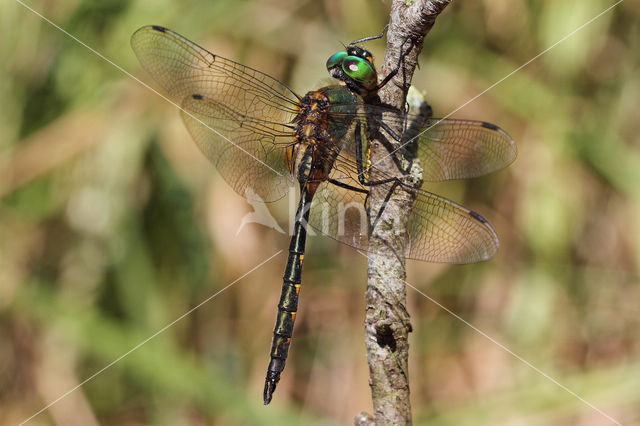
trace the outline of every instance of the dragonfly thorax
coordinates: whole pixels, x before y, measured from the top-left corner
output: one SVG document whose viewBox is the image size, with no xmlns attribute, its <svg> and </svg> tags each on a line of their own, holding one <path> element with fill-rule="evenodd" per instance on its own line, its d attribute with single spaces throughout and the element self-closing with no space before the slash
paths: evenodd
<svg viewBox="0 0 640 426">
<path fill-rule="evenodd" d="M 296 125 L 294 136 L 297 143 L 308 145 L 315 145 L 328 138 L 327 129 L 327 114 L 329 103 L 327 96 L 320 91 L 310 91 L 300 101 L 298 113 L 293 121 Z"/>
<path fill-rule="evenodd" d="M 300 100 L 296 117 L 292 121 L 296 126 L 294 133 L 295 142 L 287 151 L 286 159 L 287 167 L 297 180 L 316 186 L 321 182 L 327 180 L 336 158 L 341 150 L 343 138 L 348 131 L 351 120 L 345 118 L 350 117 L 355 110 L 356 96 L 343 86 L 332 85 L 320 88 L 309 92 Z"/>
</svg>

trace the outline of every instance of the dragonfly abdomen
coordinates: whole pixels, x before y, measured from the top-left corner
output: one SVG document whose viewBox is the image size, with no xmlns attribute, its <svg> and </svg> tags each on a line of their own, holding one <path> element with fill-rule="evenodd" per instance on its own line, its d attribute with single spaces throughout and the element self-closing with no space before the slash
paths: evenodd
<svg viewBox="0 0 640 426">
<path fill-rule="evenodd" d="M 281 374 L 284 369 L 293 332 L 294 325 L 297 312 L 298 300 L 301 284 L 301 277 L 306 241 L 306 228 L 309 217 L 309 209 L 311 205 L 313 194 L 305 190 L 303 185 L 292 238 L 290 243 L 288 260 L 283 277 L 283 282 L 272 343 L 269 363 L 265 380 L 264 395 L 264 405 L 269 404 Z"/>
</svg>

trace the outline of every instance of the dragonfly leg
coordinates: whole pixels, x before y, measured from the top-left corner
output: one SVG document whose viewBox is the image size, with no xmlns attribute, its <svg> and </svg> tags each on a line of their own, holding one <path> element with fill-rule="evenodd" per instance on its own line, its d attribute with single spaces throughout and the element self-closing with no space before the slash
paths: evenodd
<svg viewBox="0 0 640 426">
<path fill-rule="evenodd" d="M 408 37 L 403 43 L 400 56 L 399 57 L 398 62 L 395 68 L 388 74 L 384 78 L 376 87 L 373 92 L 376 92 L 386 85 L 399 71 L 403 65 L 405 56 L 410 53 L 414 46 L 413 41 Z M 410 45 L 406 52 L 404 50 L 404 44 L 408 41 L 410 41 Z"/>
<path fill-rule="evenodd" d="M 372 181 L 365 179 L 362 142 L 361 132 L 361 124 L 359 121 L 356 123 L 355 134 L 355 145 L 356 155 L 355 155 L 358 179 L 361 184 L 365 186 L 374 186 L 394 182 L 402 183 L 400 178 L 396 177 L 387 178 L 378 180 Z"/>
<path fill-rule="evenodd" d="M 361 193 L 368 194 L 368 191 L 362 189 L 339 181 L 329 177 L 328 182 L 340 187 L 353 191 L 359 192 Z"/>
<path fill-rule="evenodd" d="M 431 118 L 433 114 L 431 106 L 423 99 L 421 103 L 418 107 L 418 114 L 414 116 L 414 118 L 410 124 L 409 121 L 409 114 L 404 113 L 403 124 L 403 131 L 402 135 L 397 133 L 386 123 L 382 119 L 381 117 L 373 114 L 368 114 L 368 119 L 375 121 L 391 138 L 400 143 L 405 143 L 407 136 L 406 131 L 411 127 L 418 126 L 420 129 L 426 123 L 427 119 Z M 404 112 L 409 111 L 411 105 L 406 101 Z M 397 109 L 393 107 L 385 105 L 392 109 Z M 403 140 L 403 136 L 406 138 Z"/>
<path fill-rule="evenodd" d="M 401 143 L 403 142 L 401 136 L 399 135 L 385 123 L 381 120 L 376 120 L 380 126 L 382 128 L 396 141 Z"/>
<path fill-rule="evenodd" d="M 403 134 L 404 138 L 397 133 L 386 123 L 378 117 L 371 117 L 390 137 L 396 141 L 400 143 L 406 144 L 408 136 L 407 131 L 410 127 L 417 126 L 421 127 L 432 114 L 432 110 L 430 105 L 424 101 L 424 110 L 420 110 L 419 117 L 424 117 L 410 124 L 409 125 L 408 119 L 408 115 L 405 115 L 403 125 Z"/>
<path fill-rule="evenodd" d="M 374 219 L 370 221 L 370 231 L 374 229 L 383 213 L 385 208 L 397 186 L 401 185 L 401 181 L 397 180 L 393 182 L 391 187 L 387 193 L 383 202 Z M 367 211 L 370 218 L 370 209 L 367 210 Z"/>
</svg>

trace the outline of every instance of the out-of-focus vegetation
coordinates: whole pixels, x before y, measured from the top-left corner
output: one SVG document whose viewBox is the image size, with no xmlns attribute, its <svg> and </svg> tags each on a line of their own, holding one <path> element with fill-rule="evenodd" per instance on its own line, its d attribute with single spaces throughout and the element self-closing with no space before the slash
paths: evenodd
<svg viewBox="0 0 640 426">
<path fill-rule="evenodd" d="M 252 208 L 227 187 L 191 141 L 175 108 L 13 0 L 0 2 L 0 424 L 18 424 L 286 246 L 288 237 L 258 225 L 247 225 L 236 235 L 242 216 Z M 514 137 L 520 150 L 518 159 L 509 169 L 481 179 L 436 185 L 429 188 L 476 208 L 493 222 L 502 240 L 497 258 L 479 265 L 453 266 L 409 262 L 409 282 L 623 424 L 640 424 L 640 103 L 640 5 L 626 1 L 456 113 L 454 117 L 486 120 L 500 125 Z M 261 394 L 285 257 L 282 253 L 99 374 L 32 420 L 30 424 L 161 424 L 345 424 L 370 405 L 363 337 L 365 258 L 326 237 L 310 240 L 294 344 L 273 404 L 263 408 Z M 348 41 L 377 33 L 386 21 L 390 1 L 218 1 L 30 0 L 29 5 L 152 86 L 129 48 L 129 37 L 140 26 L 153 23 L 170 27 L 221 55 L 269 73 L 302 94 L 326 76 L 325 59 Z M 611 421 L 418 293 L 410 291 L 412 323 L 410 376 L 416 425 L 605 425 Z M 438 116 L 450 112 L 612 4 L 604 0 L 527 1 L 523 0 L 456 1 L 442 14 L 428 38 L 413 83 L 426 93 Z M 286 230 L 288 207 L 285 202 L 274 210 Z M 384 42 L 367 44 L 380 59 Z"/>
</svg>

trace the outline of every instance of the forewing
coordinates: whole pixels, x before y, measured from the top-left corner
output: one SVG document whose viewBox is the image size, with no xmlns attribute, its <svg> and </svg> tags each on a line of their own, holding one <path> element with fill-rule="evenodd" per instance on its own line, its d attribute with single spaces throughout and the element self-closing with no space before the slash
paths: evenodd
<svg viewBox="0 0 640 426">
<path fill-rule="evenodd" d="M 424 181 L 441 181 L 453 179 L 463 179 L 481 176 L 503 168 L 510 164 L 515 158 L 517 153 L 515 143 L 505 131 L 494 125 L 486 122 L 451 119 L 427 119 L 422 132 L 418 137 L 417 153 L 424 171 Z"/>
<path fill-rule="evenodd" d="M 227 106 L 205 96 L 198 96 L 185 99 L 183 103 L 184 110 L 182 116 L 187 128 L 201 150 L 235 191 L 249 199 L 270 202 L 281 198 L 294 183 L 293 177 L 285 167 L 283 147 L 291 143 L 291 136 L 280 133 L 276 126 L 246 117 L 239 119 L 235 116 L 238 114 Z M 234 143 L 225 143 L 225 138 L 232 139 Z M 217 130 L 212 132 L 212 128 Z"/>
<path fill-rule="evenodd" d="M 140 29 L 132 36 L 131 44 L 141 64 L 169 95 L 172 100 L 182 109 L 183 117 L 199 147 L 218 169 L 225 180 L 240 194 L 252 198 L 250 189 L 263 201 L 272 201 L 285 195 L 291 178 L 286 167 L 284 147 L 293 142 L 290 123 L 296 113 L 297 96 L 282 83 L 263 73 L 211 53 L 174 32 L 158 26 L 148 26 Z"/>
<path fill-rule="evenodd" d="M 490 123 L 479 121 L 429 118 L 428 116 L 419 114 L 406 114 L 388 108 L 377 106 L 366 106 L 366 116 L 370 125 L 378 127 L 383 135 L 391 139 L 400 139 L 403 149 L 394 154 L 399 155 L 405 150 L 415 149 L 424 172 L 423 179 L 427 181 L 440 181 L 478 177 L 504 168 L 516 159 L 517 151 L 514 141 L 505 131 Z M 392 134 L 386 129 L 405 129 L 404 134 Z"/>
</svg>

